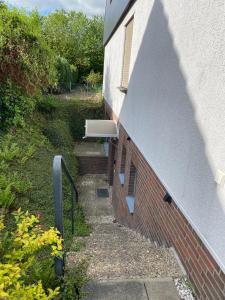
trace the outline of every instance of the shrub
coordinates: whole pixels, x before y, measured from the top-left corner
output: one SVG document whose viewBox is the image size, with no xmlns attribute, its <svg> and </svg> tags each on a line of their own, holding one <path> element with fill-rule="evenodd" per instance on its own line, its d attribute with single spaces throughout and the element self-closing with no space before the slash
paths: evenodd
<svg viewBox="0 0 225 300">
<path fill-rule="evenodd" d="M 5 209 L 6 209 L 10 208 L 12 204 L 13 204 L 15 200 L 15 196 L 14 194 L 11 190 L 13 185 L 9 184 L 5 187 L 0 187 L 0 208 Z"/>
<path fill-rule="evenodd" d="M 48 300 L 53 299 L 59 294 L 59 288 L 45 290 L 41 279 L 36 282 L 32 282 L 30 274 L 32 274 L 34 263 L 38 258 L 38 254 L 43 249 L 47 249 L 49 256 L 56 257 L 62 257 L 62 240 L 59 236 L 59 232 L 52 228 L 46 231 L 45 231 L 40 227 L 38 218 L 36 216 L 21 212 L 19 209 L 14 215 L 15 219 L 15 231 L 9 232 L 5 227 L 3 217 L 0 221 L 0 299 L 28 299 L 32 300 L 39 299 L 44 299 Z"/>
<path fill-rule="evenodd" d="M 14 160 L 15 159 L 20 157 L 20 150 L 16 143 L 7 143 L 11 141 L 9 140 L 5 142 L 0 149 L 0 159 L 1 161 L 10 162 Z"/>
<path fill-rule="evenodd" d="M 72 76 L 71 82 L 72 80 L 72 86 L 76 86 L 75 85 L 78 81 L 78 68 L 76 66 L 72 65 L 70 66 L 71 68 L 71 76 L 72 74 L 71 78 Z"/>
<path fill-rule="evenodd" d="M 15 83 L 15 85 L 21 87 L 23 91 L 30 95 L 34 94 L 42 88 L 47 87 L 56 81 L 56 67 L 55 69 L 56 60 L 55 53 L 50 48 L 46 41 L 42 31 L 41 18 L 36 11 L 28 15 L 24 11 L 15 9 L 10 9 L 5 5 L 0 3 L 0 37 L 1 35 L 0 44 L 0 58 L 1 62 L 0 67 L 0 82 L 4 83 L 8 80 Z"/>
<path fill-rule="evenodd" d="M 88 264 L 87 261 L 83 260 L 81 262 L 77 264 L 75 268 L 68 270 L 66 274 L 65 274 L 63 291 L 62 294 L 62 299 L 65 300 L 76 300 L 83 299 L 83 297 L 87 295 L 86 294 L 83 290 L 83 286 L 88 282 L 87 271 Z"/>
<path fill-rule="evenodd" d="M 63 147 L 67 147 L 71 146 L 73 142 L 70 132 L 69 126 L 66 121 L 60 120 L 55 120 L 51 122 L 49 122 L 48 126 L 44 129 L 44 133 L 46 137 L 47 137 L 53 146 L 58 147 L 62 146 Z"/>
<path fill-rule="evenodd" d="M 24 125 L 24 118 L 28 115 L 33 111 L 35 105 L 34 100 L 30 98 L 27 94 L 25 94 L 23 90 L 8 80 L 8 81 L 3 84 L 0 84 L 0 126 L 2 128 L 6 128 L 10 126 L 16 126 L 20 125 L 20 126 Z"/>
<path fill-rule="evenodd" d="M 59 57 L 57 61 L 58 82 L 58 88 L 59 92 L 70 91 L 71 89 L 72 74 L 71 67 L 69 63 L 65 58 Z"/>
<path fill-rule="evenodd" d="M 55 111 L 57 106 L 55 100 L 55 98 L 51 96 L 47 96 L 45 97 L 40 99 L 37 103 L 37 109 L 41 112 L 47 114 L 51 114 Z"/>
<path fill-rule="evenodd" d="M 92 70 L 86 78 L 86 82 L 92 86 L 93 87 L 94 85 L 101 84 L 103 79 L 103 77 L 101 73 L 97 72 L 96 73 Z"/>
<path fill-rule="evenodd" d="M 82 237 L 90 235 L 91 231 L 91 227 L 90 224 L 87 223 L 85 219 L 84 209 L 82 205 L 79 203 L 76 208 L 76 212 L 75 227 L 75 232 L 76 236 L 78 236 Z"/>
</svg>

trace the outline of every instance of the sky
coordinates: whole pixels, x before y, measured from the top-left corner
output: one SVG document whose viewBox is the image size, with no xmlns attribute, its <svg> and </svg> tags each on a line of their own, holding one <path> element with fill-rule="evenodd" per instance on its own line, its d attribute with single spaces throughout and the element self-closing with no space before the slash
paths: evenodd
<svg viewBox="0 0 225 300">
<path fill-rule="evenodd" d="M 105 4 L 106 0 L 7 0 L 6 2 L 10 5 L 18 7 L 27 9 L 28 10 L 37 9 L 39 10 L 41 14 L 46 15 L 52 11 L 56 9 L 72 10 L 81 11 L 85 13 L 85 14 L 89 16 L 96 15 L 103 15 L 104 13 Z"/>
</svg>

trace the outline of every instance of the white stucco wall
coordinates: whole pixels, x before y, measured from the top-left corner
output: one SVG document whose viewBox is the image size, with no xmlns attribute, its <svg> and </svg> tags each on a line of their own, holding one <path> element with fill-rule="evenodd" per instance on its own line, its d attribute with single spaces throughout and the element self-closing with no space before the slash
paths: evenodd
<svg viewBox="0 0 225 300">
<path fill-rule="evenodd" d="M 138 0 L 105 48 L 104 89 L 104 97 L 119 117 L 121 122 L 142 153 L 153 168 L 178 205 L 221 267 L 225 272 L 225 187 L 216 185 L 214 179 L 217 169 L 225 170 L 225 13 L 224 0 Z M 126 96 L 117 89 L 121 82 L 121 77 L 124 37 L 124 25 L 134 13 L 134 29 L 129 88 Z"/>
</svg>

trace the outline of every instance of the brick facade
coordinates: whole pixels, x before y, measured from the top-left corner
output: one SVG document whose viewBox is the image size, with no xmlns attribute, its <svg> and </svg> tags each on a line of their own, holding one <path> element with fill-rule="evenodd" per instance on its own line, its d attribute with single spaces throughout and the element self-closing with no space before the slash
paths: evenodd
<svg viewBox="0 0 225 300">
<path fill-rule="evenodd" d="M 118 222 L 135 230 L 160 245 L 169 246 L 173 246 L 176 250 L 185 268 L 190 279 L 195 286 L 198 299 L 225 299 L 225 275 L 221 270 L 192 227 L 177 206 L 174 201 L 170 204 L 163 200 L 167 192 L 163 185 L 132 140 L 127 139 L 128 135 L 120 123 L 120 130 L 119 143 L 115 146 L 116 152 L 116 156 L 115 171 L 113 187 L 113 204 L 116 217 Z M 130 178 L 130 168 L 132 162 L 136 170 L 135 205 L 134 215 L 129 214 L 125 198 L 128 194 Z M 119 174 L 121 166 L 122 152 L 124 146 L 126 150 L 125 181 L 124 186 L 120 185 Z M 116 120 L 110 108 L 106 105 L 107 115 Z"/>
<path fill-rule="evenodd" d="M 108 172 L 108 157 L 104 156 L 106 157 L 96 156 L 97 157 L 91 156 L 79 156 L 78 158 L 77 156 L 78 164 L 78 171 L 79 175 L 92 174 L 107 174 Z"/>
</svg>

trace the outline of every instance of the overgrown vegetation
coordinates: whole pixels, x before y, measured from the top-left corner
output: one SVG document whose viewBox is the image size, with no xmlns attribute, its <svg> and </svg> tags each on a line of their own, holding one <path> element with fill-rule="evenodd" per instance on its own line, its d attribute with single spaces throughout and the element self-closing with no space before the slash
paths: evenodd
<svg viewBox="0 0 225 300">
<path fill-rule="evenodd" d="M 65 158 L 73 178 L 76 178 L 77 167 L 74 155 L 74 141 L 80 139 L 84 134 L 84 120 L 87 118 L 101 118 L 103 113 L 102 102 L 93 102 L 73 100 L 65 101 L 52 97 L 44 97 L 38 101 L 36 109 L 30 118 L 27 118 L 22 127 L 12 127 L 7 133 L 3 133 L 0 137 L 0 213 L 6 215 L 5 221 L 7 225 L 7 230 L 10 234 L 15 231 L 15 227 L 11 213 L 20 207 L 23 212 L 29 210 L 30 214 L 38 215 L 41 223 L 46 229 L 54 225 L 54 210 L 52 176 L 52 162 L 54 155 L 62 154 Z M 51 288 L 54 290 L 59 284 L 55 277 L 54 270 L 54 261 L 46 255 L 46 251 L 38 251 L 38 257 L 33 264 L 32 274 L 24 284 L 42 282 L 42 286 L 45 293 Z M 64 290 L 62 294 L 62 299 L 80 299 L 82 293 L 81 289 L 82 285 L 87 279 L 85 275 L 85 261 L 82 265 L 78 265 L 73 277 L 67 273 L 63 284 Z M 65 249 L 70 249 L 72 239 L 71 226 L 71 190 L 66 178 L 63 178 L 64 209 L 65 245 Z M 85 236 L 90 234 L 91 227 L 86 223 L 82 206 L 79 204 L 76 211 L 76 236 Z M 77 245 L 77 251 L 83 245 Z"/>
<path fill-rule="evenodd" d="M 103 65 L 103 47 L 102 43 L 103 29 L 103 18 L 98 16 L 90 18 L 81 13 L 73 12 L 57 11 L 47 16 L 40 16 L 38 12 L 34 11 L 28 14 L 23 10 L 8 8 L 4 1 L 0 0 L 0 216 L 0 299 L 55 299 L 59 292 L 62 299 L 81 299 L 82 293 L 81 289 L 86 280 L 86 262 L 81 262 L 72 273 L 66 274 L 63 282 L 55 278 L 53 257 L 61 255 L 61 240 L 54 228 L 54 210 L 52 176 L 52 162 L 54 155 L 61 154 L 65 157 L 73 178 L 76 178 L 77 167 L 74 155 L 74 141 L 81 139 L 84 135 L 84 119 L 101 118 L 103 113 L 101 101 L 90 102 L 74 100 L 64 101 L 51 95 L 71 90 L 77 83 L 86 83 L 92 87 L 101 82 Z M 65 245 L 66 251 L 70 246 L 72 238 L 71 229 L 71 190 L 67 180 L 63 178 Z M 82 206 L 78 204 L 76 214 L 76 236 L 84 236 L 90 234 L 90 226 L 86 223 Z M 75 247 L 77 252 L 84 245 L 77 243 Z"/>
<path fill-rule="evenodd" d="M 58 93 L 71 90 L 78 83 L 89 81 L 99 83 L 103 68 L 103 47 L 102 43 L 103 29 L 103 18 L 98 16 L 89 18 L 82 13 L 73 12 L 57 11 L 45 17 L 39 15 L 37 11 L 27 14 L 25 11 L 16 9 L 9 9 L 5 3 L 0 0 L 0 128 L 3 129 L 24 124 L 24 118 L 31 114 L 40 98 L 42 93 Z"/>
</svg>

